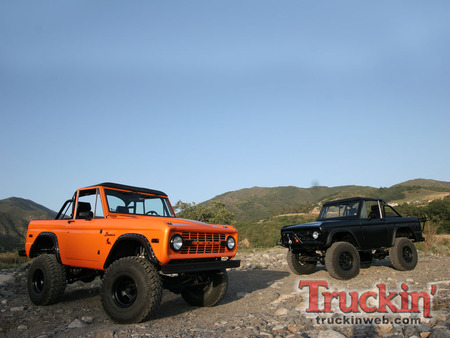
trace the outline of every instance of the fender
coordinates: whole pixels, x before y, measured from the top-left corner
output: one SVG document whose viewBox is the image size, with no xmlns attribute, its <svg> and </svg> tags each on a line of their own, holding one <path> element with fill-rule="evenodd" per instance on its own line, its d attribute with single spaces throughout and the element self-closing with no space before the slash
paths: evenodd
<svg viewBox="0 0 450 338">
<path fill-rule="evenodd" d="M 360 247 L 360 243 L 359 242 L 352 232 L 347 231 L 333 230 L 328 234 L 327 239 L 325 245 L 327 247 L 331 246 L 333 237 L 336 235 L 345 235 L 347 238 L 347 236 L 351 238 L 355 244 L 355 247 L 358 249 Z"/>
<path fill-rule="evenodd" d="M 395 239 L 397 238 L 397 233 L 400 233 L 398 237 L 404 237 L 408 238 L 413 237 L 415 241 L 416 238 L 415 235 L 409 226 L 408 224 L 408 227 L 404 226 L 402 227 L 398 227 L 396 226 L 393 230 L 392 235 L 390 239 L 390 244 L 391 248 L 395 243 Z"/>
<path fill-rule="evenodd" d="M 155 254 L 150 243 L 146 237 L 140 234 L 136 233 L 127 233 L 129 234 L 124 234 L 119 237 L 115 242 L 109 253 L 104 265 L 105 271 L 110 264 L 115 258 L 116 249 L 120 246 L 121 242 L 128 241 L 126 240 L 131 240 L 139 242 L 146 250 L 149 256 L 149 260 L 156 265 L 161 265 Z"/>
<path fill-rule="evenodd" d="M 60 253 L 58 241 L 56 234 L 49 232 L 42 232 L 37 236 L 32 245 L 30 249 L 29 256 L 30 259 L 39 255 L 42 247 L 40 246 L 42 242 L 43 243 L 48 242 L 48 240 L 51 240 L 58 263 L 62 263 L 60 255 Z M 47 249 L 52 249 L 49 247 L 47 247 Z"/>
</svg>

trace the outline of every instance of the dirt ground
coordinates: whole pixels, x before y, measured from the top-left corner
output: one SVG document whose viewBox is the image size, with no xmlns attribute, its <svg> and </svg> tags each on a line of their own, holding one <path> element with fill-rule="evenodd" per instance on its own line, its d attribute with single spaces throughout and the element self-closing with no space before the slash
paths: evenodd
<svg viewBox="0 0 450 338">
<path fill-rule="evenodd" d="M 419 264 L 414 271 L 397 271 L 392 267 L 388 258 L 377 262 L 367 269 L 362 269 L 357 277 L 348 281 L 340 281 L 330 277 L 324 266 L 319 265 L 313 274 L 301 277 L 290 272 L 285 261 L 285 249 L 276 248 L 268 250 L 245 251 L 237 255 L 241 262 L 241 268 L 228 271 L 229 284 L 226 296 L 219 304 L 211 308 L 191 307 L 178 295 L 165 291 L 160 309 L 154 318 L 146 322 L 132 325 L 115 325 L 103 311 L 99 293 L 100 283 L 98 279 L 88 284 L 77 282 L 68 286 L 62 301 L 54 305 L 43 307 L 35 306 L 29 301 L 26 289 L 27 268 L 1 271 L 0 284 L 0 337 L 143 337 L 147 336 L 188 337 L 208 337 L 212 336 L 243 337 L 279 336 L 310 337 L 390 336 L 444 337 L 450 333 L 449 317 L 450 307 L 450 256 L 419 255 Z M 351 292 L 356 291 L 361 295 L 365 292 L 377 290 L 376 284 L 385 283 L 387 291 L 400 292 L 402 283 L 408 286 L 407 292 L 424 292 L 430 294 L 434 284 L 437 290 L 431 297 L 431 318 L 423 318 L 423 305 L 419 306 L 419 313 L 395 314 L 389 312 L 381 314 L 391 318 L 398 317 L 403 323 L 390 322 L 379 325 L 358 323 L 328 324 L 326 318 L 338 318 L 344 315 L 339 309 L 338 301 L 334 300 L 331 313 L 307 313 L 310 298 L 308 288 L 299 289 L 299 282 L 308 281 L 327 281 L 328 290 L 322 287 L 321 291 Z M 380 317 L 380 313 L 360 313 L 349 317 L 359 317 Z M 378 304 L 372 299 L 366 303 L 377 308 Z M 404 324 L 411 318 L 417 318 L 416 322 Z M 319 302 L 318 306 L 323 308 L 324 304 Z"/>
</svg>

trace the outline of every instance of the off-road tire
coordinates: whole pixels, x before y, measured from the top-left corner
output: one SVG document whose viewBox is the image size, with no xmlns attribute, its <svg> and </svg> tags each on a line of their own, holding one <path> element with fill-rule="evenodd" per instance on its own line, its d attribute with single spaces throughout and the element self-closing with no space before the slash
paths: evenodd
<svg viewBox="0 0 450 338">
<path fill-rule="evenodd" d="M 418 256 L 417 251 L 413 243 L 408 239 L 404 237 L 396 238 L 393 247 L 389 249 L 389 254 L 391 262 L 395 269 L 402 271 L 412 270 L 416 267 L 418 260 Z"/>
<path fill-rule="evenodd" d="M 29 269 L 27 281 L 27 288 L 30 299 L 35 305 L 50 305 L 59 301 L 64 294 L 66 283 L 66 270 L 65 266 L 58 262 L 56 256 L 53 254 L 43 254 L 34 259 Z"/>
<path fill-rule="evenodd" d="M 316 267 L 317 263 L 318 262 L 313 262 L 305 261 L 302 259 L 300 254 L 291 253 L 290 249 L 287 253 L 286 257 L 287 261 L 289 267 L 292 272 L 298 275 L 304 275 L 313 273 Z"/>
<path fill-rule="evenodd" d="M 102 280 L 101 291 L 101 299 L 104 310 L 115 322 L 124 324 L 137 323 L 149 318 L 155 313 L 161 303 L 163 290 L 161 277 L 155 267 L 146 259 L 132 256 L 134 257 L 124 257 L 112 263 L 106 271 Z"/>
<path fill-rule="evenodd" d="M 188 304 L 192 306 L 211 307 L 215 305 L 222 300 L 226 292 L 228 284 L 228 280 L 227 271 L 221 272 L 213 272 L 203 278 L 207 278 L 207 283 L 202 285 L 185 287 L 181 292 L 182 297 Z"/>
<path fill-rule="evenodd" d="M 360 257 L 358 252 L 354 246 L 350 243 L 346 242 L 335 242 L 327 249 L 325 258 L 325 262 L 328 273 L 333 277 L 337 279 L 346 280 L 356 277 L 359 273 L 360 269 Z"/>
</svg>

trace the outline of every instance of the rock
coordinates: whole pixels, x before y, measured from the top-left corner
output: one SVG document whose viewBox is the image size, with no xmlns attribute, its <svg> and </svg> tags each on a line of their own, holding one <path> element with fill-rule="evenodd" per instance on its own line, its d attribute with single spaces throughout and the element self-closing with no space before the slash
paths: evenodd
<svg viewBox="0 0 450 338">
<path fill-rule="evenodd" d="M 78 328 L 82 328 L 87 326 L 88 325 L 84 322 L 78 319 L 75 319 L 75 320 L 71 322 L 68 326 L 69 329 Z"/>
<path fill-rule="evenodd" d="M 10 308 L 10 311 L 13 312 L 21 312 L 25 310 L 25 306 L 17 306 L 19 307 L 14 307 Z"/>
<path fill-rule="evenodd" d="M 328 329 L 329 330 L 322 331 L 318 334 L 318 338 L 346 338 L 344 337 L 346 336 L 339 332 L 334 330 Z"/>
<path fill-rule="evenodd" d="M 80 319 L 84 322 L 88 324 L 91 324 L 93 321 L 93 317 L 89 316 L 84 316 Z"/>
<path fill-rule="evenodd" d="M 95 333 L 93 338 L 114 338 L 114 331 L 104 330 L 105 331 L 100 331 Z"/>
<path fill-rule="evenodd" d="M 285 326 L 280 324 L 277 325 L 272 328 L 272 331 L 275 333 L 281 333 L 285 328 Z"/>
<path fill-rule="evenodd" d="M 294 325 L 288 325 L 287 329 L 292 333 L 294 333 L 294 334 L 298 332 L 299 331 L 299 327 L 298 327 Z"/>
<path fill-rule="evenodd" d="M 236 295 L 237 298 L 242 298 L 246 297 L 249 293 L 245 292 L 237 292 Z"/>
<path fill-rule="evenodd" d="M 276 316 L 280 316 L 287 315 L 289 313 L 288 309 L 284 308 L 280 308 L 273 314 Z"/>
<path fill-rule="evenodd" d="M 383 334 L 387 334 L 387 333 L 391 332 L 392 328 L 393 330 L 393 325 L 391 324 L 382 324 L 378 326 L 378 331 Z"/>
<path fill-rule="evenodd" d="M 292 293 L 294 294 L 285 294 L 281 295 L 274 301 L 270 304 L 278 304 L 283 302 L 289 299 L 295 298 L 298 294 L 296 293 Z"/>
<path fill-rule="evenodd" d="M 430 334 L 429 338 L 446 338 L 450 337 L 450 330 L 449 330 L 445 328 L 437 328 Z"/>
<path fill-rule="evenodd" d="M 27 330 L 29 328 L 27 326 L 22 324 L 23 325 L 18 326 L 18 328 L 16 329 L 23 331 L 23 330 Z"/>
<path fill-rule="evenodd" d="M 419 331 L 416 327 L 408 325 L 409 326 L 405 326 L 403 333 L 405 337 L 417 336 L 419 335 Z"/>
<path fill-rule="evenodd" d="M 113 331 L 105 330 L 104 331 L 100 331 L 95 333 L 93 337 L 94 338 L 112 338 L 114 337 L 114 333 Z"/>
<path fill-rule="evenodd" d="M 0 274 L 0 286 L 4 286 L 8 283 L 11 283 L 14 279 L 15 278 L 11 275 L 7 274 Z"/>
</svg>

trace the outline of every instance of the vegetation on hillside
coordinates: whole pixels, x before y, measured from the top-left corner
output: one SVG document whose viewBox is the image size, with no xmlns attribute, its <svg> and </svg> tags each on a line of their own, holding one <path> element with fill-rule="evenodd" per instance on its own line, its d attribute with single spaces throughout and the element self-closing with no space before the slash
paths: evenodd
<svg viewBox="0 0 450 338">
<path fill-rule="evenodd" d="M 0 253 L 13 251 L 19 248 L 22 249 L 25 241 L 25 236 L 30 220 L 47 219 L 51 219 L 55 217 L 56 213 L 32 201 L 14 197 L 11 198 L 0 200 Z"/>
<path fill-rule="evenodd" d="M 315 207 L 319 207 L 324 202 L 337 199 L 357 196 L 374 197 L 381 198 L 387 202 L 394 202 L 399 203 L 419 201 L 427 201 L 434 198 L 435 195 L 450 193 L 450 183 L 430 180 L 428 185 L 428 180 L 413 180 L 387 188 L 377 188 L 361 186 L 349 186 L 329 187 L 317 186 L 306 189 L 291 186 L 287 187 L 264 188 L 258 187 L 248 188 L 226 193 L 215 197 L 198 205 L 208 205 L 214 201 L 218 201 L 224 203 L 227 209 L 235 215 L 237 223 L 255 222 L 275 216 L 285 214 L 305 212 L 305 209 L 310 210 Z"/>
<path fill-rule="evenodd" d="M 439 225 L 435 232 L 446 234 L 450 233 L 450 182 L 445 182 L 419 179 L 405 182 L 388 188 L 377 188 L 361 186 L 351 186 L 329 187 L 317 186 L 309 188 L 300 188 L 291 186 L 270 188 L 253 187 L 225 193 L 205 202 L 198 204 L 178 201 L 174 207 L 178 217 L 196 220 L 212 224 L 229 224 L 235 226 L 239 232 L 241 246 L 246 245 L 254 247 L 268 247 L 276 245 L 279 239 L 281 226 L 310 222 L 316 219 L 319 208 L 324 202 L 336 199 L 356 196 L 377 197 L 381 198 L 388 202 L 400 204 L 395 208 L 405 216 L 413 216 L 424 217 Z M 54 212 L 31 201 L 18 198 L 11 198 L 4 200 L 0 200 L 0 252 L 12 251 L 23 248 L 24 239 L 28 223 L 31 219 L 50 219 L 55 217 Z"/>
<path fill-rule="evenodd" d="M 438 199 L 426 204 L 410 203 L 404 203 L 395 208 L 404 215 L 412 216 L 416 216 L 420 218 L 425 218 L 430 221 L 441 224 L 437 230 L 437 233 L 441 233 L 450 234 L 450 195 L 442 199 Z"/>
<path fill-rule="evenodd" d="M 176 213 L 178 217 L 188 219 L 195 220 L 211 224 L 235 225 L 234 214 L 225 208 L 225 204 L 221 202 L 215 201 L 208 205 L 200 205 L 193 203 L 185 203 L 179 200 L 174 207 Z"/>
</svg>

